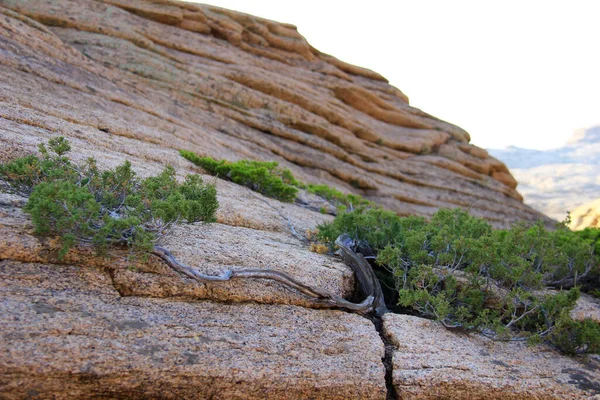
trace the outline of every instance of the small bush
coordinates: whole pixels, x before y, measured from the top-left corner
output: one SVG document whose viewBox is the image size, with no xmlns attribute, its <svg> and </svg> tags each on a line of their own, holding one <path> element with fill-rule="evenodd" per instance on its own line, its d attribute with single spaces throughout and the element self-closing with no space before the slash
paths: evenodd
<svg viewBox="0 0 600 400">
<path fill-rule="evenodd" d="M 231 162 L 224 160 L 216 160 L 210 157 L 200 157 L 194 153 L 186 150 L 181 150 L 180 153 L 183 157 L 206 170 L 210 174 L 222 178 L 247 187 L 264 195 L 286 202 L 293 202 L 296 198 L 299 183 L 288 169 L 283 169 L 279 167 L 277 162 L 262 162 L 258 161 L 242 160 L 235 162 Z"/>
<path fill-rule="evenodd" d="M 419 217 L 400 218 L 393 212 L 382 209 L 370 209 L 365 207 L 361 207 L 351 212 L 339 214 L 331 223 L 323 224 L 318 227 L 319 235 L 320 239 L 328 242 L 333 243 L 338 236 L 344 233 L 348 233 L 352 238 L 359 241 L 363 247 L 368 246 L 371 252 L 381 249 L 398 239 L 401 232 L 414 226 L 415 229 L 426 224 L 425 218 Z"/>
<path fill-rule="evenodd" d="M 77 172 L 72 166 L 69 160 L 65 155 L 71 150 L 70 145 L 66 139 L 62 137 L 58 137 L 49 140 L 48 145 L 49 149 L 43 144 L 38 144 L 38 149 L 42 157 L 31 155 L 16 159 L 6 164 L 0 164 L 0 177 L 7 181 L 11 190 L 26 196 L 28 196 L 36 185 L 42 182 L 50 182 L 58 180 L 74 180 L 77 176 Z"/>
<path fill-rule="evenodd" d="M 562 314 L 556 324 L 554 329 L 550 335 L 551 341 L 563 352 L 571 355 L 585 353 L 595 353 L 600 354 L 600 324 L 590 319 L 582 321 L 573 321 L 567 314 Z"/>
<path fill-rule="evenodd" d="M 310 246 L 310 251 L 313 252 L 320 254 L 326 254 L 329 250 L 328 246 L 324 245 L 326 244 L 318 243 L 311 243 Z"/>
<path fill-rule="evenodd" d="M 593 243 L 596 254 L 600 254 L 600 228 L 593 228 L 589 227 L 582 230 L 576 231 L 575 230 L 575 234 L 580 237 Z"/>
<path fill-rule="evenodd" d="M 309 192 L 315 194 L 330 202 L 337 208 L 342 211 L 354 209 L 361 206 L 374 206 L 374 203 L 371 202 L 358 195 L 352 194 L 345 194 L 338 190 L 330 187 L 324 184 L 310 184 L 305 188 Z"/>
<path fill-rule="evenodd" d="M 357 241 L 357 250 L 365 255 L 376 256 L 376 265 L 380 267 L 378 274 L 389 285 L 395 286 L 399 306 L 438 320 L 448 327 L 475 330 L 497 339 L 526 338 L 547 338 L 564 352 L 597 351 L 600 344 L 593 323 L 579 323 L 571 320 L 568 315 L 579 296 L 579 289 L 562 290 L 576 285 L 598 265 L 599 259 L 590 240 L 586 239 L 562 226 L 553 231 L 546 230 L 542 224 L 517 224 L 508 230 L 493 230 L 488 223 L 461 210 L 440 210 L 428 221 L 420 217 L 400 217 L 389 211 L 359 207 L 354 212 L 339 214 L 333 222 L 319 226 L 319 238 L 331 244 L 341 233 L 347 233 Z M 566 347 L 567 336 L 577 339 L 574 350 Z M 556 287 L 560 292 L 549 295 L 544 288 L 549 285 Z"/>
<path fill-rule="evenodd" d="M 90 158 L 82 165 L 73 164 L 65 155 L 71 150 L 67 139 L 59 137 L 50 140 L 47 145 L 39 145 L 40 156 L 32 155 L 17 159 L 0 166 L 0 177 L 9 184 L 12 190 L 29 198 L 23 210 L 30 214 L 37 234 L 59 236 L 63 242 L 59 256 L 63 257 L 76 240 L 93 243 L 100 253 L 105 253 L 109 246 L 118 244 L 128 246 L 135 254 L 151 250 L 157 240 L 172 224 L 180 222 L 215 221 L 215 215 L 218 205 L 215 186 L 203 183 L 199 175 L 188 175 L 183 183 L 177 182 L 174 167 L 167 166 L 159 175 L 140 180 L 127 161 L 113 170 L 99 171 L 95 160 Z"/>
<path fill-rule="evenodd" d="M 600 263 L 593 268 L 587 276 L 579 282 L 588 293 L 600 299 Z M 574 232 L 582 239 L 590 241 L 593 245 L 595 254 L 600 256 L 600 228 L 591 228 L 589 227 L 582 230 Z"/>
<path fill-rule="evenodd" d="M 287 202 L 294 202 L 299 189 L 304 189 L 328 201 L 335 207 L 341 211 L 350 210 L 360 206 L 375 206 L 373 203 L 358 195 L 350 194 L 345 194 L 338 190 L 323 184 L 306 184 L 296 179 L 289 169 L 280 168 L 277 162 L 263 162 L 247 160 L 232 162 L 224 160 L 216 160 L 210 157 L 201 157 L 191 151 L 180 150 L 181 155 L 196 165 L 205 169 L 208 173 L 244 186 L 272 198 Z M 324 208 L 319 212 L 326 213 Z"/>
</svg>

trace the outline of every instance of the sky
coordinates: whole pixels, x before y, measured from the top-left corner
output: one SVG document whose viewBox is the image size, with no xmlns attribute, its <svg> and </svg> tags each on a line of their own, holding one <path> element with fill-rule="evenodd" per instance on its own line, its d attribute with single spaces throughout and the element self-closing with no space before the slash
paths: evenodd
<svg viewBox="0 0 600 400">
<path fill-rule="evenodd" d="M 544 149 L 561 147 L 577 129 L 600 124 L 600 0 L 517 0 L 488 1 L 474 0 L 372 0 L 368 1 L 308 0 L 297 1 L 239 0 L 209 0 L 201 2 L 248 13 L 270 19 L 294 24 L 311 45 L 344 61 L 371 69 L 381 74 L 408 96 L 412 105 L 426 112 L 460 126 L 470 132 L 473 144 L 486 148 L 503 148 L 510 145 L 527 148 Z"/>
</svg>

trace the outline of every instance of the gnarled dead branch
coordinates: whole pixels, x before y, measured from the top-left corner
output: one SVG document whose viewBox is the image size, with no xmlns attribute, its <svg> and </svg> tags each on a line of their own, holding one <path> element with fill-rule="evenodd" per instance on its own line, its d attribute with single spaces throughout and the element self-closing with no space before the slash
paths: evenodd
<svg viewBox="0 0 600 400">
<path fill-rule="evenodd" d="M 355 274 L 359 289 L 365 295 L 373 297 L 373 308 L 377 316 L 381 316 L 387 312 L 387 309 L 380 283 L 371 266 L 367 261 L 362 254 L 359 254 L 354 251 L 355 246 L 355 242 L 348 234 L 343 234 L 338 237 L 335 242 L 339 249 L 339 253 L 346 264 L 351 267 Z"/>
<path fill-rule="evenodd" d="M 312 298 L 321 305 L 330 308 L 340 308 L 356 312 L 360 314 L 367 314 L 373 311 L 374 300 L 378 301 L 375 309 L 378 314 L 381 310 L 382 294 L 380 302 L 374 295 L 375 290 L 369 292 L 369 288 L 376 288 L 372 281 L 363 282 L 361 281 L 374 275 L 369 264 L 365 260 L 365 265 L 359 264 L 350 266 L 354 271 L 362 292 L 367 296 L 361 303 L 353 303 L 324 289 L 311 287 L 297 280 L 284 272 L 267 269 L 256 269 L 252 268 L 236 270 L 226 270 L 219 276 L 203 274 L 191 267 L 181 263 L 166 249 L 156 245 L 151 253 L 157 256 L 175 271 L 201 283 L 229 281 L 235 279 L 263 279 L 274 280 L 285 286 Z M 344 251 L 350 259 L 360 260 L 359 256 L 347 246 Z M 377 283 L 380 295 L 381 290 Z M 370 271 L 366 270 L 367 266 Z"/>
</svg>

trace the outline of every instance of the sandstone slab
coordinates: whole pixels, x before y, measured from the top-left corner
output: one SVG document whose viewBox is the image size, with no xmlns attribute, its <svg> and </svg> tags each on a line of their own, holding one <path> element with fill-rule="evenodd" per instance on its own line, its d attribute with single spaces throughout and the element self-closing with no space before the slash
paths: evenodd
<svg viewBox="0 0 600 400">
<path fill-rule="evenodd" d="M 26 200 L 17 196 L 0 193 L 0 258 L 24 262 L 72 264 L 102 268 L 109 273 L 117 290 L 124 296 L 134 296 L 187 299 L 191 300 L 208 299 L 219 301 L 241 302 L 252 301 L 270 304 L 292 304 L 310 307 L 322 307 L 320 303 L 276 282 L 262 279 L 256 279 L 200 283 L 182 276 L 172 270 L 158 258 L 152 257 L 146 262 L 128 260 L 126 252 L 114 250 L 110 259 L 96 255 L 93 249 L 84 245 L 78 245 L 61 260 L 57 256 L 61 245 L 55 238 L 34 236 L 31 222 L 21 209 Z M 179 261 L 194 268 L 199 272 L 210 275 L 221 275 L 224 271 L 248 268 L 258 268 L 281 271 L 308 285 L 321 288 L 342 297 L 351 296 L 354 288 L 354 277 L 351 269 L 338 259 L 309 251 L 308 247 L 290 234 L 217 224 L 205 224 L 200 223 L 177 226 L 161 239 L 161 244 L 170 250 Z"/>
<path fill-rule="evenodd" d="M 395 347 L 393 358 L 393 382 L 399 398 L 406 399 L 560 399 L 581 399 L 600 398 L 600 357 L 574 358 L 563 356 L 554 350 L 543 346 L 528 346 L 521 342 L 495 342 L 477 335 L 453 332 L 434 321 L 408 315 L 386 314 L 384 318 L 384 331 Z"/>
<path fill-rule="evenodd" d="M 381 362 L 383 345 L 372 323 L 359 316 L 339 311 L 312 310 L 300 307 L 250 304 L 223 304 L 211 302 L 186 302 L 169 299 L 123 297 L 113 288 L 109 274 L 94 268 L 83 268 L 65 265 L 23 263 L 4 260 L 0 262 L 0 384 L 1 397 L 7 399 L 28 398 L 53 399 L 82 398 L 249 399 L 350 398 L 385 399 L 384 369 Z"/>
</svg>

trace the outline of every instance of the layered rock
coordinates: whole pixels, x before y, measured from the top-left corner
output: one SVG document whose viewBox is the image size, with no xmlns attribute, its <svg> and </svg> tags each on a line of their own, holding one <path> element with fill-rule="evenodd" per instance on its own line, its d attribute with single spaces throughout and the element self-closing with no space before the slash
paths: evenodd
<svg viewBox="0 0 600 400">
<path fill-rule="evenodd" d="M 112 249 L 112 258 L 99 257 L 90 246 L 78 245 L 61 259 L 57 256 L 62 245 L 54 238 L 41 237 L 33 235 L 33 227 L 20 208 L 25 199 L 0 193 L 0 231 L 3 237 L 0 247 L 0 258 L 19 262 L 76 265 L 83 267 L 95 266 L 104 270 L 110 275 L 114 288 L 120 295 L 191 300 L 209 299 L 224 302 L 243 302 L 250 301 L 269 304 L 291 304 L 314 308 L 323 306 L 294 291 L 283 289 L 278 283 L 264 280 L 216 282 L 201 283 L 182 278 L 157 258 L 153 256 L 144 261 L 127 261 L 127 255 L 122 251 Z M 217 276 L 228 270 L 234 270 L 251 267 L 285 272 L 304 284 L 325 289 L 339 296 L 351 296 L 354 288 L 354 277 L 350 268 L 344 264 L 330 257 L 311 252 L 297 239 L 288 233 L 260 230 L 221 224 L 198 224 L 176 226 L 160 243 L 167 247 L 179 261 L 192 266 L 201 273 Z M 318 221 L 320 214 L 313 212 L 305 217 Z M 249 202 L 248 214 L 256 213 Z"/>
<path fill-rule="evenodd" d="M 385 397 L 382 358 L 383 347 L 376 331 L 369 321 L 359 316 L 338 311 L 319 311 L 293 306 L 246 304 L 222 304 L 211 302 L 185 302 L 175 299 L 155 299 L 136 297 L 123 297 L 112 287 L 110 274 L 91 268 L 6 261 L 0 261 L 0 290 L 3 300 L 0 304 L 0 322 L 3 327 L 0 337 L 0 390 L 3 398 L 150 398 L 276 399 L 321 398 L 344 399 L 355 397 L 377 399 Z"/>
<path fill-rule="evenodd" d="M 129 156 L 182 165 L 176 150 L 183 148 L 218 158 L 275 160 L 290 168 L 299 178 L 311 183 L 326 183 L 348 192 L 360 193 L 401 214 L 430 215 L 440 207 L 464 207 L 502 227 L 517 219 L 531 220 L 544 218 L 522 203 L 513 178 L 503 164 L 469 142 L 469 135 L 463 130 L 410 106 L 407 97 L 377 73 L 346 64 L 311 47 L 293 26 L 209 6 L 167 1 L 73 0 L 42 2 L 30 0 L 2 0 L 0 75 L 0 133 L 4 142 L 31 150 L 35 138 L 59 133 L 79 140 L 78 145 L 102 152 L 119 142 Z"/>
<path fill-rule="evenodd" d="M 156 174 L 168 163 L 182 174 L 203 172 L 178 155 L 179 148 L 230 160 L 245 158 L 279 162 L 305 182 L 329 184 L 347 192 L 360 193 L 401 214 L 431 215 L 438 207 L 462 206 L 502 227 L 516 219 L 537 219 L 543 216 L 522 204 L 515 182 L 503 164 L 470 143 L 466 131 L 409 106 L 407 97 L 377 73 L 347 64 L 312 48 L 292 26 L 213 7 L 161 0 L 50 1 L 0 0 L 0 162 L 33 152 L 39 143 L 61 134 L 69 139 L 76 162 L 95 156 L 100 168 L 113 167 L 128 159 L 142 177 Z M 322 309 L 323 305 L 275 282 L 259 280 L 200 284 L 176 274 L 153 256 L 146 262 L 132 262 L 116 249 L 111 259 L 99 257 L 88 247 L 80 244 L 59 260 L 57 239 L 33 235 L 31 223 L 21 209 L 26 199 L 2 193 L 0 203 L 0 393 L 7 398 L 378 398 L 392 397 L 392 390 L 386 391 L 383 341 L 370 320 L 346 312 Z M 301 233 L 333 218 L 295 204 L 283 204 L 221 179 L 202 177 L 216 183 L 220 206 L 217 223 L 178 226 L 162 242 L 182 261 L 207 274 L 220 274 L 226 269 L 257 267 L 287 272 L 302 282 L 351 299 L 355 283 L 351 270 L 337 259 L 312 253 L 289 230 Z M 567 380 L 568 371 L 553 375 L 541 365 L 531 377 L 558 376 L 555 392 L 578 396 L 586 392 Z M 394 376 L 398 397 L 413 396 L 415 388 L 398 382 L 398 371 L 408 368 L 396 358 L 387 383 Z M 438 397 L 436 377 L 419 381 L 423 396 Z M 581 362 L 548 352 L 557 362 L 580 371 Z M 386 334 L 400 352 L 395 325 Z M 522 396 L 550 393 L 535 385 Z M 482 389 L 486 381 L 475 375 L 471 380 Z M 430 335 L 444 334 L 432 325 Z M 586 383 L 587 376 L 571 378 Z"/>
</svg>

